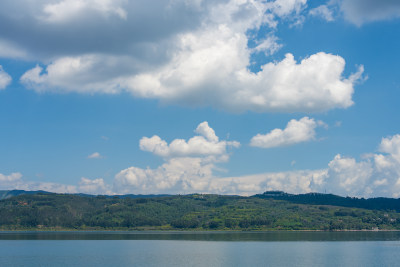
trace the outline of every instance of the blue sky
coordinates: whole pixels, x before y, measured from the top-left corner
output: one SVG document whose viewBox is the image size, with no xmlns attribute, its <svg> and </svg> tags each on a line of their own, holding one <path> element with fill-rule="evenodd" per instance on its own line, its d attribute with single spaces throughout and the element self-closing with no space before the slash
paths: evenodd
<svg viewBox="0 0 400 267">
<path fill-rule="evenodd" d="M 24 1 L 1 1 L 0 9 L 0 189 L 45 190 L 55 192 L 81 192 L 94 194 L 207 193 L 251 195 L 269 190 L 281 190 L 292 193 L 323 192 L 354 196 L 400 196 L 400 108 L 398 104 L 400 85 L 400 2 L 387 0 L 339 0 L 323 1 L 289 0 L 261 1 L 251 0 L 175 1 L 46 0 Z"/>
</svg>

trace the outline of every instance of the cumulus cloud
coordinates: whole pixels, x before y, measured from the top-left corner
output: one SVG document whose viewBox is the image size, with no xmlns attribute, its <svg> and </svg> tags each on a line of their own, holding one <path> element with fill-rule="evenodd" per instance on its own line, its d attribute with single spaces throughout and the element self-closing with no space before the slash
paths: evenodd
<svg viewBox="0 0 400 267">
<path fill-rule="evenodd" d="M 383 138 L 379 147 L 379 153 L 368 154 L 359 161 L 352 157 L 348 157 L 338 154 L 328 163 L 326 169 L 312 170 L 303 170 L 257 174 L 234 177 L 220 177 L 214 173 L 217 168 L 216 163 L 229 158 L 217 158 L 213 156 L 193 157 L 179 157 L 166 159 L 165 163 L 155 169 L 131 167 L 121 171 L 115 177 L 113 189 L 117 192 L 124 193 L 132 192 L 137 193 L 192 193 L 197 192 L 208 193 L 250 195 L 270 190 L 280 190 L 291 193 L 326 192 L 344 196 L 375 197 L 381 196 L 392 197 L 400 197 L 400 134 L 392 137 Z"/>
<path fill-rule="evenodd" d="M 102 156 L 99 152 L 95 152 L 91 154 L 86 158 L 91 159 L 97 159 L 102 158 Z"/>
<path fill-rule="evenodd" d="M 344 157 L 339 154 L 329 163 L 328 179 L 327 180 L 326 186 L 330 192 L 340 192 L 343 196 L 343 194 L 351 196 L 362 196 L 369 195 L 371 190 L 368 186 L 368 181 L 372 178 L 373 172 L 373 167 L 370 161 L 366 161 L 362 162 L 358 162 L 353 158 L 348 157 Z"/>
<path fill-rule="evenodd" d="M 400 163 L 400 135 L 395 135 L 395 136 L 388 138 L 383 138 L 379 147 L 379 151 L 385 153 L 389 154 L 393 159 Z"/>
<path fill-rule="evenodd" d="M 400 2 L 395 0 L 341 0 L 340 5 L 341 10 L 344 14 L 345 19 L 359 26 L 365 23 L 370 22 L 376 21 L 387 20 L 396 18 L 400 18 Z"/>
<path fill-rule="evenodd" d="M 257 174 L 253 175 L 248 175 L 237 177 L 215 178 L 210 184 L 209 190 L 214 193 L 223 194 L 228 194 L 251 195 L 257 194 L 271 190 L 280 190 L 292 193 L 305 193 L 317 191 L 323 183 L 327 176 L 327 170 L 302 170 L 300 171 L 295 171 L 281 172 Z"/>
<path fill-rule="evenodd" d="M 10 75 L 6 72 L 4 71 L 2 66 L 0 64 L 0 90 L 3 89 L 4 89 L 11 83 L 12 79 Z"/>
<path fill-rule="evenodd" d="M 210 182 L 209 191 L 217 193 L 231 193 L 248 195 L 269 190 L 280 190 L 292 193 L 323 192 L 336 194 L 344 196 L 371 197 L 400 197 L 400 135 L 396 135 L 391 137 L 383 138 L 379 147 L 379 153 L 372 153 L 365 156 L 362 160 L 358 161 L 352 157 L 348 157 L 338 154 L 329 163 L 327 168 L 319 170 L 304 170 L 270 173 L 224 178 L 217 177 Z"/>
<path fill-rule="evenodd" d="M 78 188 L 79 192 L 90 194 L 112 194 L 108 185 L 107 186 L 102 178 L 94 179 L 93 180 L 83 177 L 82 177 L 79 183 L 79 184 Z"/>
<path fill-rule="evenodd" d="M 164 158 L 165 162 L 157 168 L 141 168 L 133 166 L 120 171 L 116 174 L 112 185 L 106 184 L 102 178 L 94 179 L 82 178 L 77 186 L 53 183 L 25 181 L 20 173 L 13 173 L 8 175 L 0 174 L 0 189 L 42 190 L 63 193 L 72 193 L 83 192 L 91 194 L 144 194 L 167 193 L 175 194 L 180 193 L 207 193 L 251 195 L 270 190 L 280 190 L 291 193 L 326 192 L 344 196 L 373 197 L 400 197 L 400 134 L 390 137 L 382 138 L 378 153 L 371 153 L 363 156 L 361 160 L 338 154 L 328 163 L 326 168 L 315 170 L 302 170 L 279 172 L 273 172 L 241 176 L 221 177 L 216 174 L 219 169 L 218 164 L 229 160 L 229 155 L 226 151 L 217 156 L 208 154 L 184 156 L 170 156 Z M 211 134 L 209 138 L 219 138 Z"/>
<path fill-rule="evenodd" d="M 172 158 L 156 169 L 145 169 L 134 167 L 130 167 L 121 171 L 115 176 L 113 188 L 115 192 L 122 193 L 135 193 L 139 194 L 148 193 L 182 193 L 205 192 L 209 191 L 208 186 L 213 176 L 213 172 L 216 168 L 215 163 L 220 162 L 221 159 L 217 159 L 214 157 L 181 157 L 177 158 Z"/>
<path fill-rule="evenodd" d="M 274 33 L 279 22 L 283 20 L 293 20 L 300 21 L 306 6 L 307 0 L 286 0 L 264 1 L 252 0 L 188 1 L 184 0 L 168 1 L 155 0 L 149 1 L 76 0 L 70 1 L 43 0 L 39 3 L 23 0 L 23 5 L 10 2 L 0 4 L 0 27 L 2 41 L 18 46 L 18 54 L 30 60 L 38 60 L 40 64 L 22 74 L 21 83 L 39 92 L 55 92 L 98 93 L 114 94 L 128 91 L 135 97 L 156 99 L 171 104 L 197 106 L 209 106 L 234 112 L 253 111 L 259 112 L 282 111 L 296 112 L 323 111 L 335 108 L 347 108 L 353 104 L 352 97 L 357 76 L 343 77 L 345 61 L 342 57 L 321 52 L 305 58 L 298 63 L 290 52 L 282 60 L 262 65 L 260 71 L 256 73 L 249 70 L 253 53 L 273 54 L 281 47 Z M 267 34 L 249 34 L 259 32 L 267 28 Z M 19 10 L 21 5 L 27 8 Z M 256 44 L 249 48 L 249 43 Z"/>
<path fill-rule="evenodd" d="M 172 157 L 195 156 L 222 155 L 226 154 L 226 147 L 229 146 L 237 147 L 241 144 L 237 142 L 219 141 L 219 138 L 215 134 L 214 130 L 208 126 L 208 122 L 204 122 L 199 124 L 195 132 L 201 135 L 190 138 L 188 141 L 181 139 L 175 139 L 168 145 L 166 141 L 162 140 L 159 136 L 154 136 L 150 138 L 144 136 L 140 141 L 140 150 L 147 151 L 154 153 L 156 155 L 164 157 Z"/>
<path fill-rule="evenodd" d="M 354 158 L 337 155 L 329 164 L 329 172 L 326 187 L 330 190 L 350 195 L 363 196 L 381 196 L 400 197 L 400 135 L 396 135 L 391 137 L 382 138 L 379 148 L 379 153 L 373 153 L 366 155 L 362 161 L 357 162 Z"/>
<path fill-rule="evenodd" d="M 353 85 L 360 77 L 363 71 L 361 66 L 358 72 L 345 79 L 341 78 L 345 63 L 343 58 L 321 52 L 304 59 L 298 64 L 292 54 L 287 54 L 282 62 L 270 63 L 263 66 L 261 71 L 257 73 L 251 73 L 239 59 L 240 55 L 236 54 L 237 50 L 226 47 L 215 47 L 213 59 L 208 60 L 208 64 L 195 65 L 197 58 L 203 56 L 200 50 L 198 54 L 192 52 L 170 66 L 157 72 L 138 75 L 132 80 L 132 91 L 136 94 L 150 98 L 157 97 L 166 101 L 188 103 L 197 105 L 206 103 L 216 107 L 238 112 L 248 110 L 260 112 L 273 111 L 321 111 L 339 107 L 346 108 L 353 104 L 352 95 L 354 90 Z M 241 41 L 239 40 L 228 40 L 220 46 L 229 46 L 230 41 Z M 222 58 L 229 58 L 223 61 Z"/>
<path fill-rule="evenodd" d="M 229 159 L 228 147 L 237 147 L 241 144 L 235 141 L 231 141 L 219 140 L 213 129 L 209 126 L 207 122 L 203 122 L 198 125 L 195 131 L 199 135 L 191 138 L 187 141 L 182 139 L 175 139 L 169 144 L 158 136 L 154 136 L 150 138 L 145 137 L 140 140 L 140 148 L 144 151 L 148 151 L 164 158 L 165 163 L 155 169 L 144 169 L 136 167 L 130 167 L 121 171 L 115 176 L 113 190 L 120 193 L 153 193 L 172 192 L 176 193 L 195 192 L 207 192 L 210 183 L 213 178 L 213 171 L 218 169 L 216 163 L 225 162 Z"/>
<path fill-rule="evenodd" d="M 303 117 L 302 119 L 298 120 L 293 119 L 289 121 L 285 129 L 275 129 L 270 132 L 266 134 L 258 134 L 251 139 L 250 145 L 256 147 L 267 148 L 291 145 L 312 140 L 315 139 L 315 130 L 318 125 L 324 125 L 321 123 L 317 123 L 314 119 L 307 117 Z"/>
</svg>

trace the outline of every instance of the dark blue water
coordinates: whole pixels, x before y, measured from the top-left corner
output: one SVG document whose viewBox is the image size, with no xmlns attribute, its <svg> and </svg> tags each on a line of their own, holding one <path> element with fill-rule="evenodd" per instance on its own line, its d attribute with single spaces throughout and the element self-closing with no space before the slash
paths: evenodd
<svg viewBox="0 0 400 267">
<path fill-rule="evenodd" d="M 139 233 L 123 232 L 84 233 L 80 232 L 48 233 L 4 233 L 0 234 L 0 266 L 336 266 L 400 266 L 400 232 L 345 232 L 337 233 L 315 232 L 241 233 L 155 233 L 143 232 Z"/>
</svg>

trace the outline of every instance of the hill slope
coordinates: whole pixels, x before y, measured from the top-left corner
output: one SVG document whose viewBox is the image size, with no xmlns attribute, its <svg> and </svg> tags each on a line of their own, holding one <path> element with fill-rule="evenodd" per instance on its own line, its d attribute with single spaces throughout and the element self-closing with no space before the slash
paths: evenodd
<svg viewBox="0 0 400 267">
<path fill-rule="evenodd" d="M 343 197 L 331 194 L 312 193 L 302 194 L 294 195 L 296 194 L 290 194 L 280 191 L 267 191 L 267 192 L 253 196 L 259 198 L 268 199 L 285 200 L 294 203 L 302 204 L 323 205 L 329 205 L 346 207 L 365 208 L 363 209 L 394 211 L 400 212 L 400 199 L 388 198 L 382 198 L 384 197 L 367 199 L 361 198 L 347 197 Z"/>
<path fill-rule="evenodd" d="M 60 194 L 23 194 L 6 199 L 0 201 L 0 229 L 6 230 L 21 229 L 119 229 L 123 230 L 144 229 L 154 229 L 233 230 L 340 230 L 347 229 L 351 230 L 372 229 L 400 229 L 400 213 L 393 211 L 376 210 L 328 205 L 316 205 L 297 203 L 291 201 L 258 196 L 250 197 L 210 195 L 194 194 L 147 198 L 142 198 L 91 196 Z"/>
</svg>

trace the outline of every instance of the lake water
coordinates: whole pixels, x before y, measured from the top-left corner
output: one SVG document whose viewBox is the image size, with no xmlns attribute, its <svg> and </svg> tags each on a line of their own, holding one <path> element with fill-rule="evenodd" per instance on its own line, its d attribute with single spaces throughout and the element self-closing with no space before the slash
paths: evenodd
<svg viewBox="0 0 400 267">
<path fill-rule="evenodd" d="M 0 232 L 0 266 L 153 266 L 336 266 L 400 266 L 400 232 L 210 232 L 68 232 Z"/>
</svg>

